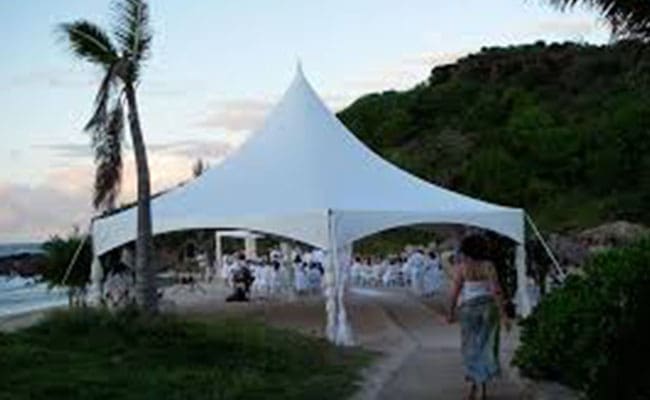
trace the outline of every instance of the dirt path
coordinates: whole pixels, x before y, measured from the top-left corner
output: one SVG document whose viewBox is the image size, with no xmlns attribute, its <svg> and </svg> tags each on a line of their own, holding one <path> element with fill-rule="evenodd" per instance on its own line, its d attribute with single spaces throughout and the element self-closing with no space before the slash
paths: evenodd
<svg viewBox="0 0 650 400">
<path fill-rule="evenodd" d="M 395 327 L 400 336 L 399 345 L 386 345 L 379 341 L 365 342 L 363 335 L 359 337 L 360 344 L 382 351 L 386 355 L 374 370 L 369 371 L 369 379 L 364 388 L 359 394 L 358 399 L 461 399 L 466 391 L 459 349 L 459 325 L 450 325 L 445 322 L 442 316 L 420 300 L 402 291 L 387 292 L 381 291 L 372 296 L 373 302 L 384 314 L 387 321 Z M 505 336 L 502 345 L 502 361 L 505 370 L 502 377 L 489 387 L 490 399 L 521 399 L 521 389 L 511 377 L 513 372 L 507 368 L 516 339 L 514 332 Z M 365 302 L 364 297 L 359 297 L 361 303 Z"/>
</svg>

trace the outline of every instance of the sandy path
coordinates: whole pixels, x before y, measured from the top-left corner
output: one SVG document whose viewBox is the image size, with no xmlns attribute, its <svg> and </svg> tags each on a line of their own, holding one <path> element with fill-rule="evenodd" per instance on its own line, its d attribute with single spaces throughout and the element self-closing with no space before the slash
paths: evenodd
<svg viewBox="0 0 650 400">
<path fill-rule="evenodd" d="M 376 302 L 383 311 L 390 322 L 399 327 L 402 339 L 400 347 L 386 348 L 378 344 L 380 349 L 389 354 L 388 360 L 382 363 L 390 370 L 384 372 L 384 378 L 380 386 L 369 389 L 367 384 L 358 398 L 376 399 L 462 399 L 466 389 L 463 376 L 459 345 L 460 337 L 458 324 L 450 325 L 445 322 L 442 316 L 420 300 L 404 292 L 391 292 L 377 297 Z M 513 372 L 506 368 L 501 379 L 490 386 L 488 393 L 492 399 L 521 399 L 520 388 L 511 377 Z M 502 345 L 502 361 L 505 368 L 509 362 L 516 339 L 514 333 L 505 336 Z"/>
</svg>

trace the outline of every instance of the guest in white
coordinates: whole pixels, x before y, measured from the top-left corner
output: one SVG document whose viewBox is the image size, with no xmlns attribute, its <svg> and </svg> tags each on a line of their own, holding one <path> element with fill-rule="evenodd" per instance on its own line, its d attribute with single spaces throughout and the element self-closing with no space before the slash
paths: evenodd
<svg viewBox="0 0 650 400">
<path fill-rule="evenodd" d="M 351 283 L 353 286 L 357 286 L 361 284 L 362 276 L 362 269 L 361 258 L 359 257 L 355 257 L 355 259 L 351 267 L 350 274 L 351 279 Z"/>
<path fill-rule="evenodd" d="M 419 295 L 422 294 L 423 289 L 422 286 L 422 276 L 424 271 L 425 265 L 425 258 L 423 253 L 421 249 L 417 248 L 413 252 L 409 257 L 407 263 L 409 267 L 411 278 L 411 288 L 414 293 Z"/>
<path fill-rule="evenodd" d="M 426 264 L 423 279 L 423 295 L 430 296 L 441 291 L 445 283 L 445 275 L 443 271 L 438 257 L 436 253 L 431 251 L 426 258 Z"/>
<path fill-rule="evenodd" d="M 308 289 L 308 284 L 307 277 L 304 264 L 301 257 L 298 254 L 295 258 L 293 266 L 294 266 L 295 275 L 295 287 L 297 294 L 301 295 L 306 293 Z"/>
</svg>

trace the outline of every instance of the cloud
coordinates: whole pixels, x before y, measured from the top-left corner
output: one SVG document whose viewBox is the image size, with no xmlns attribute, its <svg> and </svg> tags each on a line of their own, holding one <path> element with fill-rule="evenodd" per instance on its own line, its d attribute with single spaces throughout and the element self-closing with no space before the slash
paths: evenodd
<svg viewBox="0 0 650 400">
<path fill-rule="evenodd" d="M 93 86 L 97 84 L 96 80 L 91 78 L 90 74 L 84 74 L 72 69 L 53 69 L 38 69 L 29 71 L 13 77 L 10 82 L 13 86 L 40 86 L 45 85 L 54 88 L 69 88 Z"/>
<path fill-rule="evenodd" d="M 243 135 L 239 134 L 230 134 L 218 140 L 186 140 L 147 144 L 147 149 L 150 154 L 164 154 L 182 156 L 194 159 L 199 158 L 208 159 L 216 161 L 221 160 L 241 144 Z M 55 156 L 65 159 L 91 159 L 93 155 L 93 151 L 89 144 L 67 143 L 59 143 L 55 144 L 42 144 L 31 146 L 34 148 L 49 151 Z M 131 149 L 125 145 L 124 152 L 128 153 Z"/>
<path fill-rule="evenodd" d="M 514 30 L 521 32 L 526 36 L 540 36 L 544 35 L 563 36 L 570 38 L 582 37 L 590 35 L 598 30 L 598 23 L 593 18 L 583 17 L 565 18 L 547 19 L 532 24 L 520 26 Z"/>
<path fill-rule="evenodd" d="M 56 144 L 52 145 L 38 145 L 39 148 L 52 151 L 66 161 L 66 165 L 50 169 L 41 184 L 31 185 L 7 183 L 0 183 L 0 241 L 42 240 L 53 234 L 59 234 L 69 232 L 74 224 L 85 230 L 93 212 L 91 206 L 92 191 L 95 171 L 88 145 L 74 144 Z M 205 160 L 211 165 L 220 162 L 240 145 L 248 135 L 244 134 L 231 134 L 215 140 L 188 140 L 149 144 L 149 165 L 153 193 L 173 187 L 192 178 L 192 167 L 198 158 Z M 124 155 L 124 166 L 121 192 L 118 202 L 125 203 L 135 200 L 137 186 L 134 158 L 128 150 Z"/>
<path fill-rule="evenodd" d="M 454 51 L 450 52 L 426 52 L 410 57 L 405 58 L 403 64 L 410 66 L 416 66 L 423 65 L 429 68 L 440 65 L 443 65 L 453 63 L 469 53 L 468 51 Z"/>
<path fill-rule="evenodd" d="M 221 128 L 230 131 L 249 131 L 254 130 L 260 126 L 274 104 L 268 100 L 252 99 L 240 99 L 236 100 L 219 101 L 212 106 L 207 116 L 197 123 L 197 126 L 205 128 Z"/>
<path fill-rule="evenodd" d="M 237 148 L 240 143 L 239 135 L 229 135 L 220 140 L 188 140 L 154 144 L 148 145 L 148 149 L 153 153 L 161 153 L 196 159 L 198 158 L 216 161 L 220 161 Z"/>
<path fill-rule="evenodd" d="M 87 144 L 65 143 L 58 143 L 56 144 L 40 144 L 32 145 L 32 148 L 39 150 L 44 150 L 52 152 L 54 156 L 65 158 L 67 159 L 72 158 L 85 158 L 92 157 L 92 150 L 89 143 Z"/>
<path fill-rule="evenodd" d="M 347 86 L 351 88 L 360 95 L 372 92 L 391 90 L 405 90 L 410 88 L 426 79 L 433 67 L 454 62 L 470 52 L 462 50 L 450 52 L 425 52 L 406 56 L 393 65 L 389 65 L 377 70 L 369 71 L 364 78 L 350 80 Z"/>
<path fill-rule="evenodd" d="M 0 184 L 0 208 L 0 241 L 42 240 L 55 233 L 64 233 L 71 230 L 72 226 L 76 225 L 83 229 L 87 227 L 90 212 L 89 201 L 88 197 L 73 195 L 49 186 L 31 186 L 15 184 Z"/>
</svg>

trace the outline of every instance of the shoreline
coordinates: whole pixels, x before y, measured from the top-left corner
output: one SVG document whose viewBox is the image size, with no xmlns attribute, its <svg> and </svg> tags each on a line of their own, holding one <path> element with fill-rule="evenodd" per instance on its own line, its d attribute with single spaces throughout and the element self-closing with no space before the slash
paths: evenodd
<svg viewBox="0 0 650 400">
<path fill-rule="evenodd" d="M 32 326 L 43 318 L 48 314 L 54 311 L 63 309 L 69 307 L 67 305 L 52 305 L 36 309 L 3 316 L 0 316 L 0 333 L 9 333 Z"/>
</svg>

